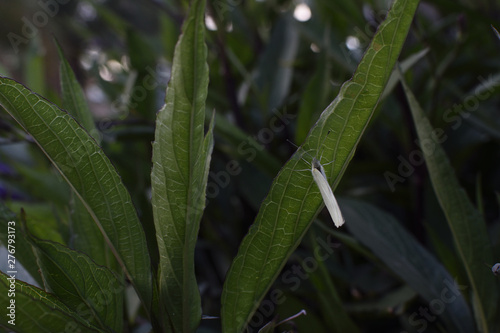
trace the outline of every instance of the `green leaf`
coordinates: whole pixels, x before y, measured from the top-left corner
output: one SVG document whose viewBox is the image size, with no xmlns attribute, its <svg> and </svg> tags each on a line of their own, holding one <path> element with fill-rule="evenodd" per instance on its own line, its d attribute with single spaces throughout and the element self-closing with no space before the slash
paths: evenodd
<svg viewBox="0 0 500 333">
<path fill-rule="evenodd" d="M 101 328 L 106 331 L 112 330 L 118 332 L 122 332 L 123 318 L 123 296 L 125 287 L 108 268 L 96 264 L 85 254 L 67 248 L 57 243 L 40 240 L 31 236 L 29 238 L 37 256 L 45 287 L 52 293 L 59 297 L 65 305 L 69 308 L 85 314 L 92 324 Z"/>
<path fill-rule="evenodd" d="M 97 144 L 79 124 L 67 113 L 15 81 L 0 76 L 0 104 L 33 138 L 82 201 L 96 223 L 104 234 L 115 256 L 133 284 L 147 309 L 150 308 L 152 293 L 150 259 L 143 230 L 131 201 L 130 196 L 111 163 Z"/>
<path fill-rule="evenodd" d="M 195 330 L 201 318 L 201 303 L 194 268 L 194 252 L 197 239 L 200 221 L 205 205 L 205 192 L 208 176 L 208 171 L 213 145 L 213 118 L 208 133 L 204 135 L 205 105 L 208 89 L 208 71 L 204 24 L 205 0 L 193 1 L 175 50 L 171 79 L 167 88 L 165 104 L 157 115 L 155 141 L 153 145 L 152 194 L 152 203 L 160 257 L 158 276 L 160 291 L 160 299 L 166 312 L 165 324 L 167 331 L 178 332 L 191 332 Z"/>
<path fill-rule="evenodd" d="M 172 60 L 175 47 L 175 42 L 179 34 L 179 27 L 173 18 L 166 15 L 161 15 L 159 19 L 160 21 L 160 29 L 161 39 L 163 50 L 163 54 L 170 63 Z"/>
<path fill-rule="evenodd" d="M 317 271 L 311 273 L 310 276 L 311 283 L 315 286 L 315 290 L 317 294 L 320 305 L 322 316 L 333 330 L 333 332 L 345 332 L 356 333 L 361 332 L 345 310 L 342 301 L 329 273 L 324 261 L 326 260 L 316 251 L 314 251 L 314 257 L 316 260 L 318 267 Z M 314 230 L 311 230 L 309 234 L 309 241 L 311 242 L 312 248 L 316 249 L 319 247 Z"/>
<path fill-rule="evenodd" d="M 155 70 L 156 57 L 152 47 L 145 37 L 140 34 L 134 29 L 127 29 L 127 43 L 130 59 L 131 69 L 137 72 L 137 76 L 132 91 L 130 106 L 133 109 L 145 119 L 154 119 L 157 110 L 155 94 L 158 84 L 157 79 L 154 74 Z"/>
<path fill-rule="evenodd" d="M 250 161 L 263 172 L 270 175 L 273 175 L 280 169 L 281 165 L 280 161 L 275 156 L 271 154 L 256 140 L 251 136 L 229 121 L 223 116 L 216 113 L 215 116 L 215 133 L 231 143 L 236 149 L 228 153 L 234 158 L 245 158 L 245 160 Z"/>
<path fill-rule="evenodd" d="M 257 76 L 255 80 L 256 85 L 265 96 L 265 102 L 259 106 L 263 108 L 264 114 L 269 114 L 282 106 L 285 99 L 288 95 L 292 81 L 293 71 L 293 64 L 298 50 L 299 40 L 299 36 L 295 25 L 296 23 L 292 15 L 287 14 L 280 17 L 276 22 L 267 47 L 259 61 Z"/>
<path fill-rule="evenodd" d="M 117 262 L 112 258 L 112 254 L 101 232 L 84 205 L 76 195 L 72 194 L 72 198 L 71 205 L 72 207 L 70 219 L 72 233 L 70 246 L 89 255 L 96 263 L 106 266 L 115 270 L 118 268 Z M 61 46 L 56 42 L 60 59 L 60 80 L 63 108 L 76 118 L 79 123 L 87 130 L 98 143 L 100 143 L 100 134 L 96 127 L 90 110 L 86 101 L 84 92 L 76 78 L 69 64 L 65 58 Z"/>
<path fill-rule="evenodd" d="M 46 67 L 44 64 L 45 53 L 42 39 L 40 35 L 36 35 L 32 40 L 31 38 L 28 47 L 27 53 L 24 57 L 23 62 L 24 73 L 23 82 L 25 82 L 31 87 L 37 91 L 44 93 L 46 92 L 47 86 L 45 82 L 46 74 Z"/>
<path fill-rule="evenodd" d="M 0 243 L 8 249 L 8 239 L 9 231 L 14 230 L 16 235 L 15 242 L 16 250 L 15 257 L 17 261 L 21 263 L 24 268 L 39 285 L 44 284 L 38 271 L 39 267 L 34 253 L 25 235 L 17 231 L 16 225 L 8 222 L 13 222 L 17 221 L 17 216 L 13 213 L 0 201 Z"/>
<path fill-rule="evenodd" d="M 372 253 L 356 239 L 347 233 L 338 231 L 330 228 L 326 225 L 316 220 L 315 225 L 321 229 L 325 232 L 331 235 L 336 239 L 340 241 L 350 249 L 355 252 L 367 259 L 377 264 L 380 263 L 376 256 Z"/>
<path fill-rule="evenodd" d="M 438 200 L 447 220 L 454 239 L 455 245 L 466 271 L 473 291 L 475 310 L 475 314 L 478 319 L 480 329 L 485 332 L 494 331 L 489 326 L 498 315 L 497 310 L 499 293 L 498 292 L 498 285 L 490 271 L 486 269 L 484 263 L 494 263 L 492 249 L 485 222 L 481 215 L 471 202 L 464 190 L 460 185 L 452 167 L 445 153 L 439 144 L 447 140 L 443 129 L 439 128 L 434 129 L 425 115 L 418 102 L 405 81 L 401 79 L 410 106 L 432 184 Z"/>
<path fill-rule="evenodd" d="M 64 56 L 62 48 L 56 40 L 56 44 L 60 59 L 60 81 L 62 97 L 62 107 L 72 115 L 81 125 L 84 128 L 99 142 L 99 132 L 95 126 L 92 114 L 86 101 L 85 95 L 73 71 Z"/>
<path fill-rule="evenodd" d="M 23 178 L 23 190 L 31 195 L 40 199 L 44 199 L 52 204 L 56 206 L 66 207 L 70 190 L 69 186 L 65 183 L 61 181 L 61 177 L 57 174 L 55 174 L 50 171 L 51 167 L 47 165 L 43 165 L 42 167 L 35 167 L 32 165 L 12 161 L 12 165 L 19 174 L 21 174 Z M 40 153 L 40 157 L 44 157 Z"/>
<path fill-rule="evenodd" d="M 262 205 L 255 222 L 244 239 L 227 275 L 222 296 L 222 323 L 224 332 L 242 332 L 288 258 L 297 246 L 314 218 L 323 207 L 322 198 L 309 170 L 310 166 L 301 159 L 305 151 L 310 150 L 312 155 L 322 156 L 322 161 L 328 179 L 335 185 L 339 182 L 371 117 L 394 66 L 404 42 L 418 3 L 414 0 L 396 0 L 386 19 L 381 25 L 352 78 L 343 85 L 337 97 L 322 114 L 304 144 L 282 169 L 275 179 L 268 195 Z M 327 165 L 323 161 L 335 161 Z M 325 142 L 326 134 L 330 132 Z"/>
<path fill-rule="evenodd" d="M 461 292 L 467 292 L 466 288 L 456 285 L 453 278 L 431 253 L 430 253 L 390 215 L 369 204 L 352 200 L 342 200 L 341 202 L 346 220 L 346 226 L 353 235 L 366 246 L 394 272 L 428 302 L 430 306 L 438 303 L 443 305 L 443 310 L 439 317 L 446 324 L 450 332 L 474 332 L 474 322 L 469 309 Z M 414 320 L 418 320 L 421 316 L 417 316 Z"/>
<path fill-rule="evenodd" d="M 42 239 L 49 240 L 63 244 L 65 244 L 66 237 L 62 233 L 66 231 L 67 225 L 62 223 L 55 212 L 53 207 L 48 204 L 29 203 L 21 202 L 9 202 L 8 207 L 14 211 L 29 215 L 30 219 L 27 223 L 33 235 Z"/>
<path fill-rule="evenodd" d="M 6 306 L 10 306 L 13 299 L 15 302 L 15 326 L 8 322 L 13 319 L 4 313 L 0 318 L 0 325 L 11 331 L 21 333 L 44 332 L 50 333 L 57 332 L 65 332 L 69 330 L 73 332 L 105 332 L 91 324 L 81 315 L 77 312 L 70 309 L 65 305 L 56 297 L 49 293 L 18 280 L 14 280 L 15 290 L 15 297 L 9 296 L 9 292 L 13 286 L 11 278 L 0 271 L 0 302 Z"/>
<path fill-rule="evenodd" d="M 400 62 L 400 66 L 403 72 L 404 73 L 412 67 L 417 63 L 428 53 L 429 49 L 427 48 L 423 50 L 411 55 L 406 59 Z M 381 99 L 385 99 L 393 90 L 399 82 L 399 77 L 398 72 L 395 68 L 391 75 L 383 93 Z"/>
<path fill-rule="evenodd" d="M 295 140 L 297 144 L 303 143 L 310 129 L 313 124 L 313 120 L 319 115 L 320 110 L 327 106 L 329 101 L 329 93 L 331 94 L 330 72 L 330 68 L 327 57 L 327 52 L 323 51 L 319 56 L 320 56 L 315 72 L 313 76 L 308 83 L 302 97 L 297 119 L 297 126 L 295 136 Z"/>
<path fill-rule="evenodd" d="M 71 237 L 68 244 L 71 248 L 85 253 L 94 261 L 98 264 L 109 268 L 118 273 L 120 273 L 119 266 L 99 228 L 95 223 L 82 201 L 75 195 L 72 196 L 70 221 Z"/>
</svg>

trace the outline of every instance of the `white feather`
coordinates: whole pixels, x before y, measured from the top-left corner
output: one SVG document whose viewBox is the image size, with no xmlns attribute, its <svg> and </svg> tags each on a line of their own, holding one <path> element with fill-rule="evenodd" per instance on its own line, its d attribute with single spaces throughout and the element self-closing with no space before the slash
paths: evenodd
<svg viewBox="0 0 500 333">
<path fill-rule="evenodd" d="M 317 159 L 313 158 L 311 171 L 313 178 L 317 185 L 319 189 L 322 196 L 324 202 L 329 212 L 334 223 L 337 228 L 344 224 L 345 222 L 339 207 L 332 190 L 329 184 L 325 173 L 323 167 Z"/>
</svg>

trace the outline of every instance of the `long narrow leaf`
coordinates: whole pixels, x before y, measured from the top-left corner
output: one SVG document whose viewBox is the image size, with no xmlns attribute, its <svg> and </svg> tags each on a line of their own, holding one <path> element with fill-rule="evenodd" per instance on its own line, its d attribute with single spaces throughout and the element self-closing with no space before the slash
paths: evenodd
<svg viewBox="0 0 500 333">
<path fill-rule="evenodd" d="M 302 97 L 297 119 L 297 126 L 295 136 L 295 140 L 298 144 L 304 141 L 308 133 L 313 122 L 320 113 L 320 112 L 329 102 L 331 96 L 334 96 L 331 89 L 330 76 L 330 67 L 328 63 L 327 52 L 325 49 L 319 56 L 318 61 L 317 59 L 315 72 L 310 80 L 307 84 Z"/>
<path fill-rule="evenodd" d="M 17 233 L 16 238 L 16 251 L 15 256 L 17 262 L 21 263 L 26 270 L 36 282 L 40 286 L 44 284 L 38 271 L 39 268 L 36 257 L 26 237 L 21 233 Z M 0 202 L 0 243 L 8 249 L 8 239 L 9 221 L 16 221 L 16 214 L 12 213 L 4 204 L 3 202 Z"/>
<path fill-rule="evenodd" d="M 252 163 L 263 172 L 273 175 L 280 169 L 281 165 L 280 161 L 273 155 L 263 148 L 261 144 L 256 140 L 243 131 L 233 123 L 227 120 L 223 115 L 215 114 L 215 133 L 231 143 L 235 147 L 237 147 L 234 152 L 230 156 L 240 160 L 243 156 L 242 152 L 253 151 L 255 155 L 249 155 L 245 158 L 248 160 L 253 159 Z"/>
<path fill-rule="evenodd" d="M 277 19 L 273 28 L 268 46 L 263 53 L 260 59 L 255 81 L 258 88 L 265 93 L 266 98 L 260 106 L 266 112 L 271 112 L 278 108 L 280 108 L 289 92 L 292 81 L 293 71 L 294 67 L 292 65 L 298 51 L 299 37 L 292 15 L 288 14 Z"/>
<path fill-rule="evenodd" d="M 60 298 L 67 307 L 85 313 L 92 324 L 106 331 L 112 331 L 121 332 L 123 323 L 123 297 L 125 286 L 109 269 L 97 265 L 85 254 L 75 251 L 53 242 L 39 240 L 31 236 L 30 241 L 37 255 L 45 286 L 51 292 Z"/>
<path fill-rule="evenodd" d="M 153 146 L 152 203 L 160 257 L 158 276 L 160 291 L 160 301 L 165 309 L 164 328 L 169 332 L 193 332 L 198 325 L 201 317 L 201 303 L 194 268 L 194 252 L 202 213 L 205 206 L 205 192 L 208 175 L 208 170 L 213 144 L 213 118 L 208 133 L 204 135 L 205 104 L 208 88 L 208 66 L 206 62 L 207 50 L 205 43 L 204 19 L 205 1 L 199 0 L 192 2 L 188 17 L 184 23 L 181 36 L 175 48 L 171 79 L 167 88 L 165 104 L 157 116 L 155 139 Z"/>
<path fill-rule="evenodd" d="M 466 333 L 475 331 L 473 318 L 461 292 L 465 290 L 462 286 L 456 285 L 454 279 L 436 259 L 436 258 L 423 247 L 390 215 L 368 204 L 352 200 L 344 200 L 344 213 L 350 222 L 346 226 L 355 237 L 365 245 L 395 273 L 427 301 L 430 307 L 437 303 L 445 305 L 443 309 L 439 314 L 439 318 L 446 324 L 450 332 L 461 332 Z M 422 320 L 420 315 L 412 315 L 413 321 Z"/>
<path fill-rule="evenodd" d="M 0 300 L 5 306 L 7 312 L 0 316 L 0 326 L 7 328 L 9 332 L 14 331 L 20 333 L 24 333 L 39 332 L 43 333 L 64 332 L 69 329 L 73 332 L 105 332 L 89 323 L 83 316 L 70 309 L 65 305 L 56 297 L 49 293 L 18 280 L 12 280 L 11 277 L 0 271 Z M 15 290 L 15 296 L 9 294 L 11 290 Z"/>
<path fill-rule="evenodd" d="M 310 279 L 317 292 L 323 316 L 331 329 L 335 332 L 346 332 L 359 333 L 360 331 L 354 322 L 349 316 L 344 307 L 340 296 L 334 285 L 330 274 L 325 264 L 324 260 L 318 252 L 314 251 L 314 256 L 318 265 L 318 269 L 316 272 L 312 272 Z M 309 240 L 316 249 L 318 245 L 316 237 L 311 231 Z"/>
<path fill-rule="evenodd" d="M 84 205 L 76 195 L 72 195 L 71 206 L 72 206 L 70 219 L 72 235 L 70 246 L 89 255 L 93 260 L 100 264 L 116 270 L 118 266 L 111 253 L 102 234 Z M 62 99 L 62 107 L 76 119 L 94 138 L 99 144 L 100 140 L 100 135 L 94 123 L 93 118 L 85 98 L 85 95 L 73 71 L 64 56 L 61 46 L 56 42 L 60 59 L 60 80 Z"/>
<path fill-rule="evenodd" d="M 84 92 L 76 78 L 74 73 L 64 56 L 61 46 L 56 42 L 60 60 L 60 81 L 62 97 L 62 107 L 66 110 L 78 120 L 82 126 L 84 128 L 98 141 L 99 134 L 95 126 L 92 115 L 86 101 Z"/>
<path fill-rule="evenodd" d="M 299 243 L 310 224 L 322 208 L 322 200 L 317 186 L 312 179 L 311 173 L 307 171 L 308 165 L 300 159 L 304 156 L 304 150 L 310 150 L 311 154 L 320 156 L 330 183 L 337 184 L 351 159 L 362 135 L 367 126 L 387 82 L 404 42 L 418 3 L 416 0 L 396 0 L 386 19 L 381 25 L 352 78 L 343 85 L 337 97 L 327 108 L 311 131 L 305 143 L 284 167 L 275 179 L 268 195 L 262 205 L 255 222 L 244 239 L 227 275 L 222 296 L 222 323 L 224 332 L 242 332 L 267 291 L 290 255 Z M 334 159 L 334 163 L 325 165 Z M 331 134 L 324 140 L 331 129 Z"/>
<path fill-rule="evenodd" d="M 444 133 L 438 129 L 434 129 L 425 115 L 418 102 L 404 80 L 401 79 L 410 106 L 425 159 L 434 190 L 448 222 L 457 249 L 468 276 L 472 288 L 476 314 L 481 329 L 485 332 L 492 332 L 490 325 L 497 313 L 498 299 L 498 285 L 494 277 L 483 263 L 494 263 L 492 249 L 485 222 L 481 215 L 468 198 L 466 193 L 460 185 L 451 165 L 444 151 L 438 142 L 444 138 Z"/>
<path fill-rule="evenodd" d="M 0 105 L 29 133 L 79 197 L 105 236 L 116 257 L 132 282 L 147 309 L 150 308 L 152 295 L 151 268 L 150 259 L 143 230 L 128 193 L 116 171 L 101 149 L 82 127 L 68 114 L 16 81 L 0 76 Z"/>
</svg>

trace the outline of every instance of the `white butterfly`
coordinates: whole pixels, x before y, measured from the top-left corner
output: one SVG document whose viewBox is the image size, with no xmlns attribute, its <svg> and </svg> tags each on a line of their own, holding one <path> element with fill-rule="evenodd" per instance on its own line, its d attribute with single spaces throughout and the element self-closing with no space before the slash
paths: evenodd
<svg viewBox="0 0 500 333">
<path fill-rule="evenodd" d="M 339 206 L 331 188 L 328 182 L 324 169 L 319 160 L 315 157 L 313 157 L 311 165 L 311 171 L 313 178 L 317 185 L 319 189 L 325 204 L 335 225 L 337 228 L 343 225 L 345 221 L 343 217 Z M 330 132 L 329 130 L 327 137 Z"/>
<path fill-rule="evenodd" d="M 331 188 L 329 184 L 323 167 L 317 159 L 313 158 L 311 166 L 312 166 L 311 171 L 313 178 L 317 185 L 319 189 L 325 204 L 335 225 L 337 228 L 343 225 L 345 222 L 338 204 Z"/>
</svg>

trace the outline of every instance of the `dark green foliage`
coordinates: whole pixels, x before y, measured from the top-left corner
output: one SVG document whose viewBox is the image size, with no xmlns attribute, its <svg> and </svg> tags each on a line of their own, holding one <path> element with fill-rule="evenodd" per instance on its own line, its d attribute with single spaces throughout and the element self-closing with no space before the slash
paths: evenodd
<svg viewBox="0 0 500 333">
<path fill-rule="evenodd" d="M 5 308 L 0 315 L 0 330 L 22 332 L 146 332 L 313 332 L 497 332 L 500 328 L 498 312 L 500 279 L 490 268 L 500 260 L 499 171 L 500 123 L 498 119 L 500 36 L 494 26 L 500 6 L 491 2 L 467 2 L 395 0 L 389 12 L 384 1 L 307 1 L 312 17 L 304 23 L 296 19 L 297 1 L 193 0 L 189 1 L 16 1 L 2 9 L 0 52 L 0 242 L 9 250 L 0 261 L 0 298 L 5 305 L 16 297 L 16 326 Z M 347 222 L 335 229 L 308 166 L 314 156 L 320 160 Z M 9 278 L 13 255 L 20 280 Z"/>
</svg>

